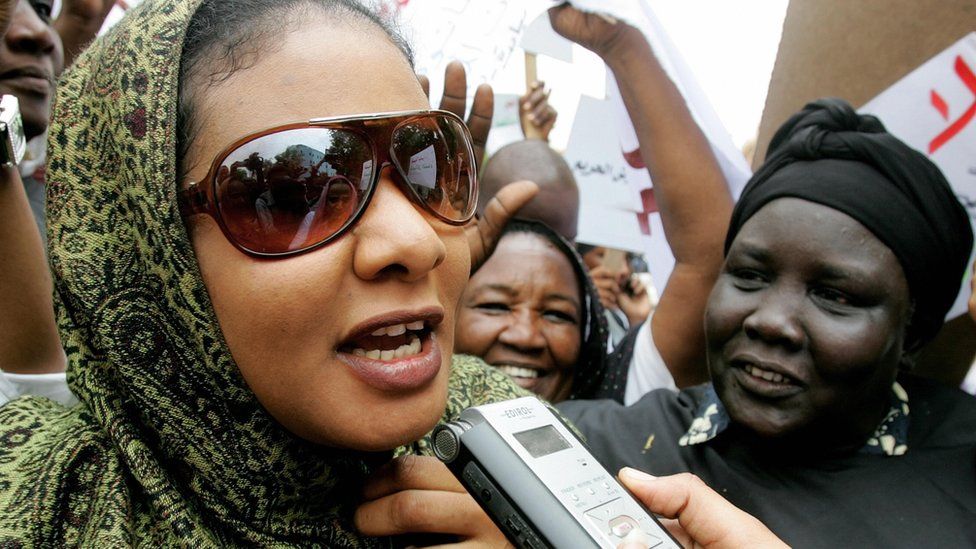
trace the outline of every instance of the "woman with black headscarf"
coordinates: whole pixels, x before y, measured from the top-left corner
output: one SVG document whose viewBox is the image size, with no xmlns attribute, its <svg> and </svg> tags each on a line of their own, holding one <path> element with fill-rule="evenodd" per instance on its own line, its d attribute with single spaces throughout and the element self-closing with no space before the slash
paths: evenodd
<svg viewBox="0 0 976 549">
<path fill-rule="evenodd" d="M 551 402 L 573 399 L 613 398 L 622 402 L 623 388 L 622 368 L 618 366 L 607 372 L 607 325 L 600 300 L 581 258 L 572 245 L 546 224 L 524 219 L 515 219 L 507 225 L 494 252 L 472 276 L 462 296 L 456 332 L 457 351 L 479 357 L 513 377 L 519 384 Z"/>
<path fill-rule="evenodd" d="M 597 457 L 611 468 L 629 465 L 660 475 L 690 471 L 764 523 L 788 543 L 803 546 L 972 546 L 976 539 L 976 401 L 966 394 L 909 375 L 912 354 L 937 332 L 954 299 L 973 244 L 970 222 L 941 173 L 930 161 L 886 132 L 877 118 L 859 115 L 841 99 L 815 101 L 789 120 L 774 136 L 766 162 L 750 181 L 734 211 L 726 243 L 726 260 L 704 315 L 711 383 L 675 393 L 656 390 L 628 409 L 610 401 L 565 403 L 560 409 L 582 430 Z"/>
</svg>

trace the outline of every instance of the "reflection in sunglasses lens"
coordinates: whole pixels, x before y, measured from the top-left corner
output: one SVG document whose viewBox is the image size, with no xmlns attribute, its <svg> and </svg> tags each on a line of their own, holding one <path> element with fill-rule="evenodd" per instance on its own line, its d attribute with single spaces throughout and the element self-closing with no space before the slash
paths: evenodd
<svg viewBox="0 0 976 549">
<path fill-rule="evenodd" d="M 364 138 L 355 132 L 324 128 L 302 128 L 274 133 L 248 142 L 226 157 L 217 178 L 217 199 L 222 220 L 238 243 L 251 250 L 264 253 L 278 253 L 300 249 L 322 241 L 339 231 L 355 214 L 364 198 L 372 176 L 373 164 L 371 148 Z"/>
<path fill-rule="evenodd" d="M 392 140 L 392 154 L 398 169 L 416 196 L 436 213 L 450 220 L 460 220 L 468 216 L 473 208 L 471 155 L 463 139 L 464 129 L 458 121 L 444 116 L 414 118 L 402 124 L 395 130 Z"/>
</svg>

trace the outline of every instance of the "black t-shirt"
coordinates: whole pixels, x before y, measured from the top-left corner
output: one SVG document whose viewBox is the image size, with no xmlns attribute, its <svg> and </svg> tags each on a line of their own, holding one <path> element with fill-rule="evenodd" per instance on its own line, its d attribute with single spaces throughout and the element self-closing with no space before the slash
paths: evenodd
<svg viewBox="0 0 976 549">
<path fill-rule="evenodd" d="M 906 376 L 899 381 L 906 390 L 910 409 L 907 452 L 899 457 L 856 453 L 804 463 L 778 463 L 752 450 L 733 427 L 705 443 L 679 447 L 678 440 L 688 429 L 708 386 L 699 386 L 676 393 L 666 390 L 653 391 L 628 408 L 612 401 L 566 401 L 557 408 L 582 431 L 593 453 L 612 471 L 628 465 L 660 476 L 691 471 L 734 504 L 758 519 L 793 547 L 976 547 L 976 397 L 928 381 Z"/>
</svg>

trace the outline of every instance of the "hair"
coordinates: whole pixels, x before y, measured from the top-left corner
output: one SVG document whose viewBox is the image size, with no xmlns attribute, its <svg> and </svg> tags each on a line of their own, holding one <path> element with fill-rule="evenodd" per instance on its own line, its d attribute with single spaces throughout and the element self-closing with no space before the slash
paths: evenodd
<svg viewBox="0 0 976 549">
<path fill-rule="evenodd" d="M 183 162 L 194 140 L 197 130 L 194 108 L 194 93 L 190 84 L 206 77 L 211 86 L 225 81 L 235 73 L 253 66 L 261 55 L 275 46 L 274 38 L 300 24 L 302 17 L 314 9 L 327 16 L 340 20 L 357 22 L 381 30 L 403 54 L 410 66 L 415 66 L 412 49 L 391 20 L 384 19 L 356 0 L 203 0 L 192 17 L 186 31 L 180 63 L 176 134 L 177 142 L 178 174 L 181 181 L 187 169 Z"/>
</svg>

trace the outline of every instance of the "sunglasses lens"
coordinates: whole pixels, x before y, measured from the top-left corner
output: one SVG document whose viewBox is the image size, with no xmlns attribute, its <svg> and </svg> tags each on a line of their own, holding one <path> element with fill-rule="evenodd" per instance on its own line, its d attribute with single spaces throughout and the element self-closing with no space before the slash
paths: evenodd
<svg viewBox="0 0 976 549">
<path fill-rule="evenodd" d="M 228 155 L 221 166 L 216 179 L 216 197 L 221 218 L 229 232 L 239 245 L 254 252 L 273 254 L 297 251 L 322 242 L 338 232 L 355 218 L 366 198 L 374 167 L 372 150 L 364 137 L 356 132 L 325 128 L 301 128 L 277 132 L 249 141 Z"/>
<path fill-rule="evenodd" d="M 475 171 L 469 135 L 463 124 L 454 118 L 436 114 L 411 118 L 399 125 L 394 131 L 392 137 L 391 155 L 398 169 L 416 197 L 434 213 L 450 221 L 466 221 L 473 213 L 477 202 Z"/>
</svg>

